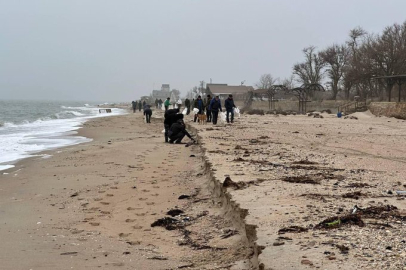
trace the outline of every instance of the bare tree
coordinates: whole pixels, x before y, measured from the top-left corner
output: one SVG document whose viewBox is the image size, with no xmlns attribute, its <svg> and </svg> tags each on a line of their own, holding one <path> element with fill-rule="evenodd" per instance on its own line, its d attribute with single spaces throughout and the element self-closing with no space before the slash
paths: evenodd
<svg viewBox="0 0 406 270">
<path fill-rule="evenodd" d="M 339 83 L 343 76 L 345 68 L 347 64 L 349 56 L 349 52 L 348 48 L 344 45 L 332 45 L 319 53 L 319 55 L 325 64 L 326 66 L 326 70 L 327 76 L 330 80 L 329 84 L 330 84 L 332 92 L 332 99 L 336 99 L 339 89 Z"/>
<path fill-rule="evenodd" d="M 292 74 L 291 76 L 282 80 L 282 85 L 284 85 L 287 89 L 291 89 L 295 88 L 294 83 L 294 77 Z"/>
<path fill-rule="evenodd" d="M 295 64 L 293 68 L 293 73 L 297 78 L 298 82 L 302 84 L 318 84 L 321 82 L 323 75 L 323 71 L 324 63 L 321 58 L 316 52 L 316 47 L 310 46 L 311 47 L 303 48 L 303 52 L 305 56 L 305 61 L 301 63 Z"/>
<path fill-rule="evenodd" d="M 277 80 L 277 79 L 273 77 L 270 73 L 266 74 L 261 75 L 259 81 L 254 85 L 259 89 L 268 89 L 273 85 L 274 85 Z"/>
<path fill-rule="evenodd" d="M 385 28 L 381 35 L 374 36 L 370 36 L 363 45 L 361 49 L 364 54 L 363 61 L 363 65 L 370 75 L 381 76 L 387 76 L 403 74 L 406 72 L 406 22 L 401 25 L 395 24 Z M 389 79 L 383 81 L 389 101 L 391 101 L 391 93 L 394 83 L 395 82 Z"/>
<path fill-rule="evenodd" d="M 256 83 L 256 87 L 261 90 L 264 91 L 260 96 L 262 100 L 263 97 L 266 97 L 268 101 L 269 109 L 270 111 L 273 104 L 274 98 L 274 97 L 278 89 L 275 85 L 275 84 L 278 80 L 279 79 L 275 79 L 270 73 L 261 75 L 258 83 Z"/>
</svg>

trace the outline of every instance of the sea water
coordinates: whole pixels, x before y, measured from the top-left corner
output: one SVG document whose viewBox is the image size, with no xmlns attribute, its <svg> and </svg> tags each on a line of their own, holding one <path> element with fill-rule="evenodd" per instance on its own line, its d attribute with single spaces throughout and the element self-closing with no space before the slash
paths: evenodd
<svg viewBox="0 0 406 270">
<path fill-rule="evenodd" d="M 4 101 L 0 100 L 0 171 L 14 167 L 15 162 L 21 159 L 34 156 L 43 151 L 90 141 L 91 139 L 75 135 L 83 123 L 92 118 L 110 116 L 114 115 L 125 114 L 126 110 L 113 108 L 111 113 L 99 113 L 99 109 L 98 104 L 79 102 L 31 101 Z"/>
</svg>

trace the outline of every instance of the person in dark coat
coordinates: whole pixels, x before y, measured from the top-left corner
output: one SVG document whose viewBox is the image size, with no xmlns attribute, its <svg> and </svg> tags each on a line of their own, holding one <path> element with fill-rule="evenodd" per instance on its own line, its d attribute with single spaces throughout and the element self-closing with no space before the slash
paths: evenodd
<svg viewBox="0 0 406 270">
<path fill-rule="evenodd" d="M 141 99 L 138 103 L 138 108 L 140 112 L 142 108 L 142 106 Z"/>
<path fill-rule="evenodd" d="M 215 98 L 211 100 L 209 107 L 210 112 L 211 110 L 212 115 L 212 119 L 213 125 L 216 125 L 217 123 L 218 115 L 219 111 L 222 111 L 221 102 L 218 95 Z"/>
<path fill-rule="evenodd" d="M 169 143 L 173 143 L 180 144 L 183 138 L 186 136 L 192 140 L 193 141 L 195 141 L 192 137 L 187 131 L 185 125 L 183 121 L 183 114 L 180 114 L 182 117 L 172 124 L 169 131 L 169 136 L 170 140 Z"/>
<path fill-rule="evenodd" d="M 211 101 L 212 100 L 210 95 L 207 95 L 207 100 L 205 106 L 206 104 L 206 112 L 207 118 L 207 122 L 211 122 L 212 120 L 212 113 L 210 109 L 210 105 Z"/>
<path fill-rule="evenodd" d="M 146 105 L 146 103 L 145 99 L 142 104 L 143 106 L 144 109 Z"/>
<path fill-rule="evenodd" d="M 146 118 L 146 123 L 151 123 L 150 120 L 152 115 L 152 111 L 150 107 L 150 105 L 146 105 L 144 109 L 144 114 Z"/>
<path fill-rule="evenodd" d="M 236 108 L 235 104 L 234 103 L 232 95 L 228 95 L 230 96 L 225 100 L 225 107 L 227 115 L 227 117 L 226 119 L 228 124 L 230 122 L 229 115 L 230 113 L 231 115 L 231 123 L 233 123 L 234 117 L 234 108 Z"/>
<path fill-rule="evenodd" d="M 156 97 L 155 103 L 155 107 L 158 108 L 158 99 Z"/>
<path fill-rule="evenodd" d="M 135 113 L 137 108 L 137 102 L 133 101 L 132 100 L 132 105 L 133 113 Z"/>
<path fill-rule="evenodd" d="M 162 99 L 159 99 L 158 104 L 160 109 L 162 109 L 162 105 L 163 103 Z"/>
<path fill-rule="evenodd" d="M 195 101 L 195 105 L 194 103 L 195 109 L 196 107 L 199 111 L 198 114 L 202 114 L 204 113 L 204 109 L 203 102 L 200 95 L 199 95 L 197 99 Z M 198 121 L 197 120 L 197 114 L 195 114 L 194 118 L 194 122 Z"/>
<path fill-rule="evenodd" d="M 187 97 L 185 100 L 185 106 L 187 110 L 187 113 L 185 114 L 189 115 L 190 113 L 190 109 L 191 103 L 189 99 Z"/>
<path fill-rule="evenodd" d="M 170 128 L 173 123 L 182 118 L 183 118 L 183 115 L 184 114 L 177 114 L 179 113 L 179 109 L 170 109 L 166 111 L 164 115 L 164 120 L 165 136 L 165 140 L 166 144 L 169 140 L 169 136 L 168 133 Z"/>
</svg>

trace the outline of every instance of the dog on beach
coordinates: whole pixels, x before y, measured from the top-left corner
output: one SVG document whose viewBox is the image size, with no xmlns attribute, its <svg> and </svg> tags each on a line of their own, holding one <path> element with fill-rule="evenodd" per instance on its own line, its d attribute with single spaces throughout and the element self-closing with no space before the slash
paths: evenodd
<svg viewBox="0 0 406 270">
<path fill-rule="evenodd" d="M 207 120 L 207 116 L 204 114 L 199 114 L 197 115 L 198 119 L 198 123 L 200 124 L 204 124 L 202 125 L 206 124 Z"/>
</svg>

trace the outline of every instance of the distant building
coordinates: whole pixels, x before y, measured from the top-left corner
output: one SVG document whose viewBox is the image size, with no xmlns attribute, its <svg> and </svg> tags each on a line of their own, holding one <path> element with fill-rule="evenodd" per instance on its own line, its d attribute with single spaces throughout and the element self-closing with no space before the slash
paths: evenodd
<svg viewBox="0 0 406 270">
<path fill-rule="evenodd" d="M 233 98 L 237 100 L 239 99 L 241 100 L 245 99 L 246 95 L 251 91 L 254 91 L 254 88 L 251 86 L 239 85 L 241 86 L 230 86 L 226 84 L 207 84 L 206 87 L 208 93 L 212 93 L 213 97 L 218 95 L 221 99 L 224 99 L 228 97 L 229 94 L 233 95 Z"/>
<path fill-rule="evenodd" d="M 163 101 L 167 99 L 171 95 L 170 86 L 169 84 L 162 84 L 161 89 L 162 90 L 153 90 L 152 92 L 151 97 L 155 102 L 155 99 L 161 99 Z"/>
</svg>

